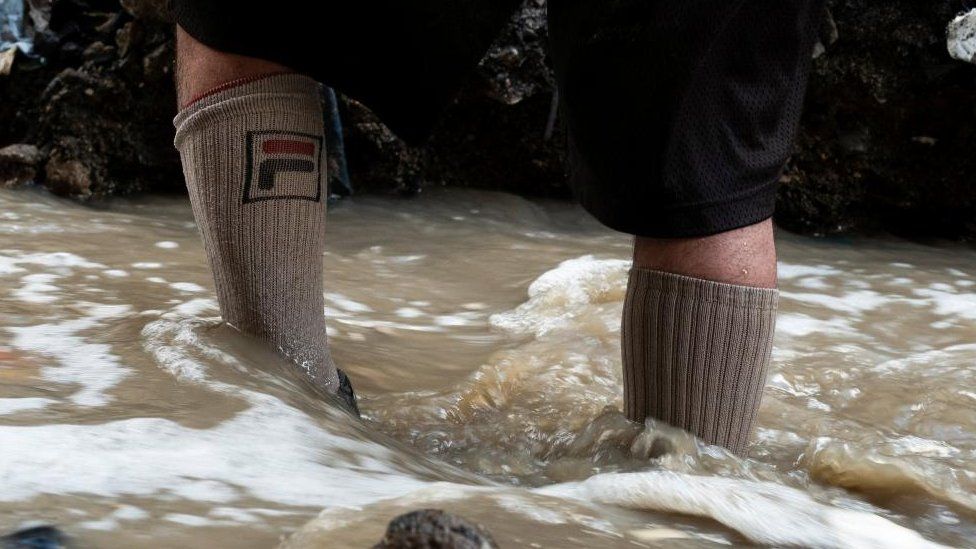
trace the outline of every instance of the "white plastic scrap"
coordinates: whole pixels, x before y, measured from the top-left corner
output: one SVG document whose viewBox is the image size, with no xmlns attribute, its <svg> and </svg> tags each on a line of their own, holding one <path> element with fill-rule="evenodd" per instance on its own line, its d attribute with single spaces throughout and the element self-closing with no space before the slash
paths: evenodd
<svg viewBox="0 0 976 549">
<path fill-rule="evenodd" d="M 950 54 L 953 58 L 970 63 L 976 64 L 976 8 L 966 13 L 962 14 L 955 18 L 948 26 L 948 34 L 947 47 Z"/>
<path fill-rule="evenodd" d="M 24 26 L 25 6 L 23 0 L 0 0 L 0 50 L 5 51 L 13 47 L 20 49 L 23 53 L 30 53 L 32 46 L 32 42 L 29 37 L 24 35 Z"/>
</svg>

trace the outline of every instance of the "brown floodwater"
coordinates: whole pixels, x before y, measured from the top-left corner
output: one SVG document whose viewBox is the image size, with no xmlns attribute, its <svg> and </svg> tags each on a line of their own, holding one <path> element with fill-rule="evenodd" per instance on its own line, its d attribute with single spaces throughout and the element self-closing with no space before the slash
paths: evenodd
<svg viewBox="0 0 976 549">
<path fill-rule="evenodd" d="M 282 358 L 220 324 L 212 284 L 187 201 L 159 196 L 88 208 L 34 191 L 0 191 L 0 532 L 39 523 L 57 524 L 81 547 L 370 547 L 396 513 L 437 506 L 483 523 L 504 547 L 702 547 L 749 544 L 866 547 L 976 546 L 976 250 L 956 245 L 861 239 L 817 240 L 779 234 L 781 305 L 773 363 L 754 443 L 744 460 L 662 425 L 634 426 L 621 417 L 619 327 L 630 240 L 601 227 L 574 206 L 485 192 L 435 191 L 412 200 L 363 196 L 331 208 L 326 255 L 326 312 L 335 356 L 354 382 L 365 418 L 356 421 L 305 389 Z"/>
</svg>

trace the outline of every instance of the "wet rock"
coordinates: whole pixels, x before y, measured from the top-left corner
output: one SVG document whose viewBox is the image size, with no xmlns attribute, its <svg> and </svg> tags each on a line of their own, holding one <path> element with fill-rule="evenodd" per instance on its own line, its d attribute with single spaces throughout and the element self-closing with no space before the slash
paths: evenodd
<svg viewBox="0 0 976 549">
<path fill-rule="evenodd" d="M 443 511 L 434 509 L 425 509 L 398 516 L 391 521 L 384 537 L 373 549 L 497 549 L 498 545 L 484 527 Z"/>
<path fill-rule="evenodd" d="M 88 198 L 91 194 L 92 181 L 90 169 L 79 160 L 65 160 L 58 158 L 52 158 L 45 166 L 46 185 L 54 194 L 78 198 Z"/>
<path fill-rule="evenodd" d="M 946 49 L 946 26 L 964 5 L 958 0 L 919 2 L 912 0 L 830 0 L 822 15 L 806 110 L 795 152 L 784 173 L 778 193 L 777 223 L 791 230 L 811 234 L 885 230 L 904 234 L 976 238 L 976 158 L 969 149 L 976 140 L 976 113 L 971 96 L 976 86 L 976 66 L 952 59 Z M 90 198 L 144 191 L 182 191 L 182 175 L 172 141 L 171 119 L 175 113 L 172 24 L 166 0 L 59 0 L 52 3 L 35 31 L 35 50 L 45 57 L 43 64 L 21 55 L 0 85 L 0 145 L 32 141 L 52 158 L 77 161 L 88 168 L 89 192 L 71 195 Z M 474 186 L 546 197 L 568 197 L 564 158 L 565 129 L 558 116 L 552 126 L 553 78 L 546 61 L 545 0 L 526 0 L 442 118 L 429 142 L 423 147 L 407 147 L 357 101 L 341 98 L 349 172 L 359 191 L 393 191 L 410 196 L 431 185 Z"/>
<path fill-rule="evenodd" d="M 486 94 L 496 100 L 508 105 L 514 105 L 538 93 L 551 93 L 554 86 L 554 79 L 546 61 L 547 56 L 546 43 L 548 39 L 545 0 L 528 0 L 491 47 L 479 65 L 478 72 L 483 83 L 487 85 Z"/>
<path fill-rule="evenodd" d="M 166 85 L 164 81 L 171 77 L 173 72 L 173 50 L 171 44 L 166 43 L 160 45 L 155 49 L 146 54 L 143 60 L 143 71 L 147 82 L 161 82 Z"/>
<path fill-rule="evenodd" d="M 61 531 L 54 527 L 50 526 L 39 526 L 26 529 L 1 537 L 0 538 L 0 549 L 66 549 L 68 541 L 66 537 Z"/>
<path fill-rule="evenodd" d="M 904 235 L 962 238 L 976 238 L 976 158 L 971 151 L 976 138 L 976 109 L 971 97 L 976 85 L 976 66 L 953 60 L 946 51 L 945 27 L 962 6 L 958 1 L 942 0 L 920 3 L 909 0 L 830 0 L 829 4 L 837 38 L 814 63 L 798 145 L 779 186 L 776 220 L 780 226 L 803 233 L 832 234 L 848 232 L 889 231 Z"/>
<path fill-rule="evenodd" d="M 165 0 L 149 0 L 119 4 L 117 0 L 59 0 L 51 3 L 48 27 L 38 34 L 35 48 L 44 59 L 33 66 L 19 61 L 10 77 L 0 79 L 0 95 L 10 98 L 0 104 L 0 146 L 21 140 L 36 143 L 52 160 L 38 175 L 40 183 L 61 194 L 81 199 L 151 190 L 157 191 L 182 190 L 182 178 L 177 155 L 172 145 L 171 121 L 177 107 L 172 80 L 173 37 Z"/>
<path fill-rule="evenodd" d="M 349 171 L 359 190 L 386 191 L 392 188 L 401 195 L 410 196 L 418 193 L 422 187 L 443 185 L 486 188 L 534 196 L 569 198 L 564 165 L 564 127 L 557 123 L 553 134 L 547 138 L 546 129 L 550 114 L 553 94 L 553 76 L 546 62 L 547 33 L 544 0 L 526 0 L 495 42 L 456 99 L 443 113 L 428 143 L 422 147 L 408 147 L 385 128 L 370 112 L 354 101 L 344 98 L 341 111 L 346 129 L 346 140 Z"/>
<path fill-rule="evenodd" d="M 37 174 L 37 167 L 43 157 L 42 153 L 36 146 L 27 144 L 15 144 L 0 148 L 0 187 L 14 187 L 23 185 L 34 180 Z"/>
<path fill-rule="evenodd" d="M 87 61 L 103 62 L 110 59 L 114 56 L 116 51 L 114 47 L 107 45 L 100 41 L 96 41 L 86 48 L 83 53 L 83 58 Z"/>
<path fill-rule="evenodd" d="M 121 5 L 125 11 L 136 19 L 156 23 L 168 23 L 172 22 L 172 18 L 169 8 L 168 2 L 159 0 L 120 0 Z"/>
<path fill-rule="evenodd" d="M 778 192 L 776 221 L 786 229 L 808 234 L 886 231 L 909 235 L 976 239 L 976 157 L 970 150 L 976 139 L 976 115 L 971 94 L 976 87 L 976 66 L 953 61 L 945 50 L 945 27 L 962 5 L 954 0 L 918 3 L 911 0 L 830 0 L 822 15 L 807 105 L 794 156 L 788 164 Z M 445 114 L 429 145 L 420 152 L 403 147 L 393 136 L 384 136 L 377 121 L 351 111 L 354 119 L 369 122 L 350 126 L 349 151 L 352 176 L 365 187 L 382 188 L 391 181 L 404 186 L 404 165 L 413 165 L 408 172 L 423 174 L 425 185 L 472 185 L 533 195 L 567 196 L 563 157 L 564 127 L 558 119 L 552 139 L 544 139 L 552 97 L 552 76 L 544 61 L 546 32 L 543 0 L 528 0 L 483 61 L 475 77 Z"/>
</svg>

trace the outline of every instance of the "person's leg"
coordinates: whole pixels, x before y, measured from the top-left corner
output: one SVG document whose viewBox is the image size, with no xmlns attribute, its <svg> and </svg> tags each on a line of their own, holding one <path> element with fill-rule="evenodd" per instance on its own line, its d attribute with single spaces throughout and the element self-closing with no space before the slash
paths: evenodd
<svg viewBox="0 0 976 549">
<path fill-rule="evenodd" d="M 731 284 L 761 288 L 775 288 L 777 280 L 776 259 L 773 224 L 771 218 L 758 223 L 737 229 L 703 237 L 665 239 L 636 237 L 634 245 L 634 267 L 668 272 L 690 277 Z"/>
<path fill-rule="evenodd" d="M 178 33 L 178 85 L 181 109 L 174 122 L 176 129 L 175 143 L 180 153 L 192 206 L 214 276 L 221 313 L 226 322 L 245 333 L 262 338 L 298 364 L 319 388 L 332 392 L 340 391 L 340 378 L 329 352 L 324 319 L 323 266 L 325 207 L 324 131 L 319 84 L 311 78 L 287 72 L 287 68 L 269 61 L 219 52 L 202 44 L 181 29 Z"/>
<path fill-rule="evenodd" d="M 650 416 L 687 430 L 710 443 L 721 445 L 741 454 L 750 435 L 761 398 L 772 347 L 776 305 L 776 260 L 771 219 L 760 223 L 706 237 L 679 239 L 637 238 L 622 323 L 625 414 L 636 422 Z"/>
<path fill-rule="evenodd" d="M 637 236 L 622 322 L 622 347 L 625 413 L 634 421 L 656 418 L 690 431 L 708 442 L 743 453 L 756 415 L 769 361 L 778 298 L 772 224 L 777 180 L 790 151 L 797 127 L 822 0 L 782 0 L 775 2 L 724 2 L 717 0 L 677 0 L 604 2 L 599 0 L 548 0 L 550 44 L 568 136 L 571 185 L 583 206 L 607 226 Z"/>
<path fill-rule="evenodd" d="M 177 75 L 176 80 L 178 101 L 181 109 L 211 91 L 232 82 L 256 78 L 277 73 L 291 72 L 289 68 L 275 62 L 257 58 L 222 52 L 205 45 L 191 36 L 182 27 L 177 26 L 176 32 L 177 44 Z"/>
</svg>

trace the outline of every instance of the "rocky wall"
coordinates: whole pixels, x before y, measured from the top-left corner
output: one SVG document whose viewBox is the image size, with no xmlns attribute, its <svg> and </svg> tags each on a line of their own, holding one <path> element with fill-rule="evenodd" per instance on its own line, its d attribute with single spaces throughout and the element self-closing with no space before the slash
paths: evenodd
<svg viewBox="0 0 976 549">
<path fill-rule="evenodd" d="M 779 190 L 777 222 L 786 229 L 814 234 L 884 231 L 916 236 L 976 238 L 976 67 L 950 58 L 945 45 L 945 24 L 966 6 L 961 0 L 830 0 L 822 18 L 821 34 L 796 151 L 785 170 Z M 25 156 L 23 148 L 0 154 L 0 176 L 0 184 L 14 185 L 28 174 L 55 193 L 88 200 L 104 196 L 147 191 L 182 192 L 182 182 L 170 124 L 174 112 L 172 27 L 161 0 L 30 0 L 31 6 L 48 4 L 48 21 L 36 30 L 36 53 L 45 60 L 18 56 L 9 75 L 0 76 L 0 147 L 18 142 L 36 146 L 36 152 Z M 568 197 L 563 166 L 563 129 L 553 109 L 552 77 L 545 58 L 545 0 L 528 0 L 441 120 L 427 146 L 408 148 L 358 103 L 343 97 L 341 102 L 350 172 L 358 192 L 399 192 L 407 195 L 435 185 L 474 186 L 540 196 Z M 35 165 L 26 167 L 24 158 L 38 159 Z"/>
</svg>

